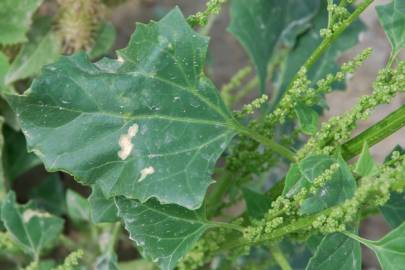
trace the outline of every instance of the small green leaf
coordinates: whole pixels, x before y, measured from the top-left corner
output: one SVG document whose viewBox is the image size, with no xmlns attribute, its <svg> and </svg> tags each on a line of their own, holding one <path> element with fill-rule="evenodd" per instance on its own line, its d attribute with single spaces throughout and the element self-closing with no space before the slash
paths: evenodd
<svg viewBox="0 0 405 270">
<path fill-rule="evenodd" d="M 248 188 L 243 188 L 243 195 L 246 203 L 247 211 L 250 217 L 254 219 L 261 219 L 270 207 L 271 202 L 270 201 L 269 197 L 261 193 L 259 193 Z"/>
<path fill-rule="evenodd" d="M 6 44 L 4 45 L 19 43 L 27 41 L 27 39 L 25 35 L 29 28 L 31 23 L 31 18 L 36 9 L 39 7 L 43 0 L 0 0 L 0 44 Z"/>
<path fill-rule="evenodd" d="M 405 21 L 405 14 L 403 0 L 393 0 L 392 2 L 386 5 L 376 7 L 377 12 L 379 20 L 384 29 L 385 32 L 391 44 L 392 50 L 393 55 L 396 55 L 400 49 L 405 47 L 405 27 L 404 29 Z"/>
<path fill-rule="evenodd" d="M 66 209 L 64 188 L 60 178 L 58 174 L 52 174 L 41 182 L 40 184 L 36 186 L 32 189 L 30 197 L 32 201 L 38 208 L 43 209 L 51 213 L 59 216 L 65 213 Z"/>
<path fill-rule="evenodd" d="M 24 79 L 38 74 L 43 65 L 53 62 L 59 57 L 59 42 L 56 36 L 51 30 L 52 22 L 50 18 L 46 17 L 42 17 L 34 21 L 32 30 L 28 34 L 28 42 L 23 45 L 15 59 L 12 63 L 8 72 L 5 78 L 5 83 L 10 84 L 18 80 Z"/>
<path fill-rule="evenodd" d="M 116 37 L 116 31 L 114 26 L 112 23 L 106 22 L 100 27 L 96 36 L 95 43 L 93 47 L 89 53 L 90 58 L 94 59 L 102 56 L 106 54 L 113 47 Z"/>
<path fill-rule="evenodd" d="M 240 42 L 244 46 L 255 65 L 256 65 L 261 84 L 261 91 L 264 92 L 267 75 L 267 68 L 270 60 L 276 54 L 278 50 L 293 47 L 297 36 L 310 27 L 309 22 L 319 9 L 319 0 L 287 0 L 283 1 L 277 0 L 233 0 L 231 3 L 231 22 L 229 30 Z"/>
<path fill-rule="evenodd" d="M 285 183 L 282 194 L 287 196 L 290 197 L 298 192 L 302 187 L 307 186 L 307 182 L 303 177 L 297 164 L 293 163 L 290 167 L 287 174 L 285 179 Z"/>
<path fill-rule="evenodd" d="M 358 161 L 357 162 L 355 166 L 354 172 L 362 177 L 371 176 L 378 172 L 378 168 L 374 161 L 372 156 L 369 151 L 369 147 L 366 141 L 363 146 L 363 148 Z"/>
<path fill-rule="evenodd" d="M 53 216 L 48 213 L 33 209 L 28 205 L 19 206 L 16 202 L 15 193 L 13 192 L 9 192 L 2 205 L 1 214 L 1 218 L 7 230 L 12 236 L 16 243 L 21 247 L 23 251 L 31 255 L 35 258 L 39 258 L 42 250 L 48 246 L 58 237 L 62 230 L 64 222 L 63 219 Z"/>
<path fill-rule="evenodd" d="M 381 265 L 382 269 L 387 270 L 398 270 L 405 269 L 405 223 L 404 223 L 398 227 L 390 232 L 381 239 L 377 241 L 373 241 L 361 238 L 359 236 L 348 233 L 349 236 L 354 239 L 365 245 L 369 248 L 374 251 Z"/>
<path fill-rule="evenodd" d="M 96 184 L 92 188 L 92 192 L 88 200 L 89 202 L 91 219 L 93 223 L 111 223 L 115 222 L 119 220 L 115 203 L 113 198 L 107 199 L 102 192 L 102 191 Z"/>
<path fill-rule="evenodd" d="M 308 187 L 309 186 L 306 182 L 311 183 L 326 170 L 330 168 L 332 164 L 339 163 L 339 168 L 325 184 L 317 191 L 315 195 L 309 196 L 302 204 L 300 210 L 301 214 L 312 214 L 336 205 L 352 197 L 356 189 L 356 182 L 346 162 L 341 157 L 335 158 L 323 155 L 314 155 L 302 160 L 299 165 L 300 170 L 305 179 L 303 183 L 298 184 Z"/>
<path fill-rule="evenodd" d="M 345 235 L 340 233 L 335 233 L 333 234 L 326 235 L 318 246 L 313 256 L 310 260 L 305 270 L 320 270 L 324 269 L 331 270 L 361 270 L 361 253 L 360 244 L 356 241 Z"/>
<path fill-rule="evenodd" d="M 143 204 L 135 200 L 131 200 L 121 197 L 117 197 L 116 201 L 119 216 L 124 220 L 126 230 L 130 233 L 130 238 L 136 242 L 144 257 L 150 259 L 155 262 L 164 270 L 174 269 L 179 259 L 183 257 L 193 246 L 193 245 L 211 225 L 206 220 L 200 210 L 196 211 L 192 211 L 175 205 L 162 205 L 153 199 Z"/>
<path fill-rule="evenodd" d="M 84 222 L 90 220 L 90 216 L 89 203 L 86 199 L 76 192 L 72 190 L 68 189 L 66 193 L 66 198 L 67 212 L 69 217 L 76 223 Z"/>
<path fill-rule="evenodd" d="M 191 29 L 179 9 L 175 9 L 159 21 L 147 25 L 139 24 L 127 47 L 118 52 L 119 60 L 105 59 L 95 64 L 91 63 L 84 53 L 62 58 L 56 63 L 45 67 L 41 77 L 34 81 L 30 90 L 21 96 L 9 95 L 7 99 L 19 117 L 20 124 L 27 138 L 29 149 L 40 157 L 49 171 L 62 170 L 71 174 L 83 184 L 92 185 L 97 183 L 107 197 L 122 195 L 129 198 L 137 199 L 143 202 L 154 196 L 163 203 L 175 203 L 194 210 L 201 205 L 208 187 L 213 182 L 211 176 L 215 163 L 235 134 L 238 125 L 220 98 L 217 90 L 203 73 L 208 40 Z"/>
<path fill-rule="evenodd" d="M 319 116 L 317 112 L 313 109 L 303 104 L 297 104 L 295 107 L 295 111 L 297 116 L 300 127 L 305 134 L 312 135 L 316 133 L 318 129 Z"/>
<path fill-rule="evenodd" d="M 393 192 L 390 194 L 390 198 L 387 203 L 380 207 L 380 210 L 385 218 L 392 228 L 398 227 L 400 225 L 404 222 L 405 222 L 405 193 L 401 193 Z"/>
<path fill-rule="evenodd" d="M 146 260 L 140 259 L 139 260 L 135 260 L 126 262 L 120 262 L 119 265 L 119 269 L 122 270 L 132 270 L 136 269 L 149 270 L 155 270 L 156 268 L 154 264 Z"/>
</svg>

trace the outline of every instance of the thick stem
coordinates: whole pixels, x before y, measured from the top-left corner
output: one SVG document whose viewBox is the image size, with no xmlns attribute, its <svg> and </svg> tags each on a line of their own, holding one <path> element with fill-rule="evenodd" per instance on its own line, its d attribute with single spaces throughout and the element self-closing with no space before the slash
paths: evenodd
<svg viewBox="0 0 405 270">
<path fill-rule="evenodd" d="M 282 251 L 277 244 L 273 245 L 270 247 L 271 253 L 274 259 L 280 267 L 283 270 L 292 270 L 292 268 L 284 255 Z"/>
<path fill-rule="evenodd" d="M 347 142 L 342 145 L 342 155 L 345 160 L 349 160 L 357 155 L 361 152 L 364 142 L 367 142 L 369 146 L 373 146 L 394 133 L 400 129 L 405 126 L 405 105 L 402 106 L 374 125 Z"/>
<path fill-rule="evenodd" d="M 121 230 L 121 224 L 120 222 L 116 222 L 112 227 L 111 237 L 110 237 L 107 249 L 107 253 L 110 255 L 114 254 L 115 247 L 118 241 Z"/>
</svg>

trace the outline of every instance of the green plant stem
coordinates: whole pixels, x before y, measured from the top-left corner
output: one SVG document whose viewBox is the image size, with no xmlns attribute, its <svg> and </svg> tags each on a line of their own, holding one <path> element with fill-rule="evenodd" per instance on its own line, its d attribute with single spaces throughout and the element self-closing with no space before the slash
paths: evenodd
<svg viewBox="0 0 405 270">
<path fill-rule="evenodd" d="M 229 187 L 232 183 L 232 179 L 229 174 L 230 173 L 226 173 L 224 177 L 215 185 L 215 187 L 212 192 L 208 195 L 207 204 L 208 205 L 207 209 L 207 213 L 208 219 L 216 214 L 217 210 L 222 203 L 222 199 L 224 194 L 225 194 Z"/>
<path fill-rule="evenodd" d="M 114 253 L 115 247 L 119 239 L 119 237 L 121 230 L 121 222 L 116 222 L 112 227 L 111 236 L 109 240 L 108 245 L 106 250 L 109 255 L 115 254 Z"/>
<path fill-rule="evenodd" d="M 279 265 L 282 270 L 292 270 L 292 268 L 284 255 L 282 251 L 277 244 L 273 245 L 272 245 L 270 249 L 272 255 L 277 264 Z"/>
<path fill-rule="evenodd" d="M 256 132 L 241 125 L 238 131 L 247 136 L 251 138 L 272 150 L 290 161 L 294 162 L 296 161 L 295 156 L 295 152 L 267 137 L 260 134 Z"/>
<path fill-rule="evenodd" d="M 328 48 L 332 45 L 335 40 L 341 36 L 341 35 L 360 15 L 374 0 L 366 0 L 360 4 L 355 10 L 345 21 L 341 23 L 340 27 L 333 32 L 331 36 L 325 38 L 317 48 L 307 60 L 303 66 L 304 69 L 309 70 L 319 59 Z M 290 83 L 287 89 L 290 89 L 295 80 L 298 78 L 298 72 L 293 78 Z"/>
<path fill-rule="evenodd" d="M 349 160 L 354 157 L 360 153 L 365 141 L 371 146 L 375 145 L 384 139 L 388 137 L 400 129 L 405 126 L 405 105 L 402 106 L 374 125 L 347 142 L 342 145 L 342 155 L 345 160 Z"/>
<path fill-rule="evenodd" d="M 373 241 L 368 240 L 361 237 L 357 235 L 347 231 L 346 231 L 342 233 L 349 237 L 355 240 L 371 249 L 373 249 L 372 245 L 371 244 Z"/>
</svg>

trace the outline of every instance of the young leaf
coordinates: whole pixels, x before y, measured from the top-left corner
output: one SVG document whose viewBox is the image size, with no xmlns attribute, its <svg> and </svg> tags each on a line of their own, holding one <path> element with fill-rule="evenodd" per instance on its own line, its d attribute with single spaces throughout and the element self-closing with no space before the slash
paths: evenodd
<svg viewBox="0 0 405 270">
<path fill-rule="evenodd" d="M 323 269 L 334 270 L 361 270 L 361 253 L 360 244 L 356 241 L 345 235 L 340 233 L 333 233 L 325 236 L 317 248 L 314 255 L 310 260 L 305 270 L 319 270 Z"/>
<path fill-rule="evenodd" d="M 53 214 L 57 215 L 61 215 L 66 212 L 65 195 L 64 187 L 58 174 L 52 174 L 41 182 L 40 184 L 34 187 L 30 194 L 32 201 L 38 208 L 43 209 Z"/>
<path fill-rule="evenodd" d="M 41 251 L 55 240 L 62 231 L 64 222 L 63 219 L 53 216 L 48 213 L 33 209 L 28 205 L 20 206 L 17 204 L 14 192 L 9 192 L 2 205 L 1 214 L 1 218 L 7 230 L 12 236 L 16 243 L 21 247 L 23 251 L 31 255 L 35 258 L 39 258 Z"/>
<path fill-rule="evenodd" d="M 308 23 L 319 10 L 319 0 L 289 0 L 285 1 L 273 0 L 253 0 L 249 1 L 243 0 L 233 0 L 231 3 L 231 22 L 229 30 L 240 42 L 244 46 L 257 69 L 261 84 L 261 91 L 264 92 L 267 75 L 267 67 L 272 57 L 276 54 L 277 50 L 286 47 L 290 48 L 294 46 L 296 37 L 309 27 Z"/>
<path fill-rule="evenodd" d="M 390 198 L 387 203 L 380 207 L 380 211 L 381 211 L 384 217 L 391 226 L 393 228 L 397 227 L 402 224 L 405 220 L 405 194 L 403 193 L 399 193 L 393 192 L 390 194 Z"/>
<path fill-rule="evenodd" d="M 19 43 L 27 41 L 25 34 L 28 30 L 31 23 L 31 17 L 35 10 L 39 7 L 43 0 L 2 0 L 0 3 L 0 44 L 6 44 L 4 45 Z"/>
<path fill-rule="evenodd" d="M 282 195 L 286 195 L 290 197 L 297 192 L 303 187 L 307 184 L 301 173 L 298 165 L 294 163 L 293 162 L 290 167 L 286 176 L 285 183 L 283 190 Z"/>
<path fill-rule="evenodd" d="M 392 49 L 392 54 L 395 55 L 399 52 L 400 49 L 405 47 L 405 28 L 403 27 L 405 23 L 405 12 L 403 6 L 403 0 L 393 0 L 392 2 L 386 5 L 376 7 L 377 12 L 379 20 L 384 29 L 385 32 L 390 42 Z"/>
<path fill-rule="evenodd" d="M 74 175 L 77 180 L 86 185 L 98 184 L 107 197 L 122 195 L 142 201 L 155 197 L 163 203 L 175 203 L 191 209 L 197 209 L 201 204 L 208 187 L 212 182 L 210 176 L 216 161 L 234 135 L 236 123 L 220 98 L 214 86 L 203 73 L 208 40 L 192 30 L 177 7 L 158 22 L 152 22 L 147 25 L 139 24 L 127 48 L 118 52 L 118 61 L 105 59 L 93 65 L 83 53 L 68 57 L 63 57 L 57 62 L 44 68 L 42 75 L 23 96 L 9 95 L 8 100 L 19 116 L 21 126 L 27 136 L 29 149 L 39 156 L 49 171 L 62 170 Z"/>
<path fill-rule="evenodd" d="M 277 104 L 286 91 L 289 84 L 292 79 L 312 53 L 319 45 L 322 41 L 322 37 L 320 35 L 320 29 L 325 28 L 328 23 L 327 1 L 321 1 L 321 6 L 318 13 L 311 22 L 311 27 L 304 34 L 300 35 L 294 48 L 290 50 L 283 63 L 284 68 L 275 75 L 275 85 L 279 86 L 274 99 L 274 104 Z M 333 73 L 338 70 L 337 59 L 347 50 L 351 48 L 358 43 L 360 33 L 366 29 L 364 25 L 361 21 L 356 21 L 347 28 L 341 35 L 329 48 L 317 62 L 308 72 L 308 78 L 314 82 L 315 82 L 323 78 L 329 73 Z"/>
<path fill-rule="evenodd" d="M 115 222 L 119 220 L 115 203 L 113 198 L 107 199 L 102 192 L 102 191 L 96 184 L 92 188 L 92 192 L 88 200 L 89 202 L 91 219 L 93 223 L 101 223 L 105 222 L 107 223 L 111 223 Z"/>
<path fill-rule="evenodd" d="M 243 195 L 246 203 L 247 211 L 250 217 L 254 219 L 258 219 L 263 218 L 264 215 L 269 208 L 271 203 L 269 197 L 261 193 L 259 193 L 248 188 L 243 188 Z"/>
<path fill-rule="evenodd" d="M 34 21 L 32 29 L 28 34 L 28 42 L 23 45 L 15 59 L 12 63 L 8 72 L 5 78 L 5 83 L 10 84 L 18 80 L 24 79 L 32 76 L 38 74 L 42 66 L 50 63 L 56 60 L 59 56 L 59 40 L 51 30 L 52 22 L 50 18 L 46 17 L 42 17 Z"/>
<path fill-rule="evenodd" d="M 299 164 L 300 170 L 306 181 L 311 183 L 327 169 L 329 169 L 332 164 L 337 163 L 339 164 L 339 168 L 325 184 L 313 195 L 304 200 L 299 211 L 303 214 L 308 214 L 315 213 L 335 205 L 352 197 L 356 189 L 356 182 L 346 162 L 341 158 L 334 158 L 322 155 L 314 155 L 316 156 L 311 156 L 305 159 Z M 305 184 L 303 185 L 307 186 L 309 185 Z"/>
<path fill-rule="evenodd" d="M 365 239 L 353 234 L 347 234 L 352 238 L 367 246 L 369 248 L 374 251 L 381 265 L 382 269 L 387 270 L 396 270 L 405 269 L 405 223 L 404 223 L 386 235 L 381 239 L 377 241 L 373 241 Z"/>
<path fill-rule="evenodd" d="M 358 161 L 357 162 L 355 166 L 354 172 L 359 175 L 363 177 L 373 175 L 378 172 L 377 171 L 378 169 L 369 151 L 369 147 L 366 141 L 363 146 L 363 148 Z"/>
<path fill-rule="evenodd" d="M 297 104 L 297 106 L 295 106 L 295 112 L 297 116 L 300 127 L 304 133 L 310 135 L 315 134 L 318 128 L 319 115 L 318 114 L 315 110 L 309 107 L 302 104 Z"/>
<path fill-rule="evenodd" d="M 66 198 L 67 212 L 70 218 L 76 223 L 84 222 L 85 221 L 89 221 L 90 217 L 89 202 L 79 194 L 78 193 L 74 191 L 69 189 L 66 193 Z"/>
<path fill-rule="evenodd" d="M 116 37 L 116 31 L 114 26 L 112 23 L 106 22 L 100 28 L 97 33 L 95 43 L 93 47 L 89 53 L 90 58 L 94 59 L 100 57 L 104 55 L 111 49 L 114 44 Z"/>
<path fill-rule="evenodd" d="M 201 210 L 193 211 L 174 205 L 162 205 L 153 199 L 143 204 L 135 200 L 131 200 L 120 197 L 115 198 L 118 209 L 118 214 L 124 221 L 126 230 L 130 233 L 130 238 L 136 242 L 138 247 L 146 258 L 148 258 L 157 263 L 164 270 L 174 269 L 179 259 L 183 257 L 192 246 L 211 225 L 205 219 L 202 215 Z"/>
</svg>

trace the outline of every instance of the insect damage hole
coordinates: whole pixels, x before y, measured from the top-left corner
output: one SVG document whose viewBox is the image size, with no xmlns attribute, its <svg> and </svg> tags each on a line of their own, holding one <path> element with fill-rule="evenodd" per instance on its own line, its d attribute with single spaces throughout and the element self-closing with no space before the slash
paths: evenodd
<svg viewBox="0 0 405 270">
<path fill-rule="evenodd" d="M 139 182 L 143 181 L 146 177 L 154 173 L 155 173 L 155 171 L 154 167 L 150 166 L 148 167 L 147 167 L 141 170 L 141 175 L 139 179 L 138 178 L 138 182 Z"/>
<path fill-rule="evenodd" d="M 121 160 L 123 160 L 127 159 L 129 155 L 130 155 L 134 147 L 132 140 L 136 135 L 138 133 L 139 127 L 137 124 L 132 124 L 134 125 L 130 126 L 126 134 L 121 135 L 119 139 L 118 143 L 121 149 L 118 151 L 118 155 Z"/>
</svg>

